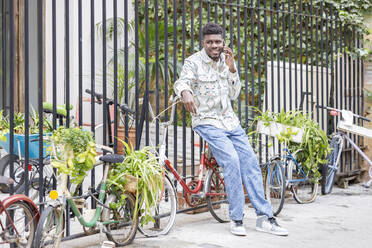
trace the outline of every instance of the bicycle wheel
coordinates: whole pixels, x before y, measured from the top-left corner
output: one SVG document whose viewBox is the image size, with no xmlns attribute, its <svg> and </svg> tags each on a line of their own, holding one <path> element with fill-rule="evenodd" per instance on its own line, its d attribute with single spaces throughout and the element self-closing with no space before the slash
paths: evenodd
<svg viewBox="0 0 372 248">
<path fill-rule="evenodd" d="M 336 175 L 338 168 L 339 154 L 341 154 L 343 142 L 342 137 L 339 135 L 334 135 L 331 140 L 330 147 L 332 150 L 328 156 L 327 157 L 327 164 L 322 166 L 322 172 L 321 191 L 324 196 L 325 195 L 331 193 Z"/>
<path fill-rule="evenodd" d="M 148 237 L 152 237 L 160 235 L 164 235 L 168 233 L 172 227 L 175 221 L 176 213 L 177 209 L 176 192 L 168 176 L 165 176 L 164 179 L 163 189 L 160 198 L 157 203 L 157 204 L 152 207 L 151 212 L 153 218 L 155 222 L 150 221 L 147 223 L 142 223 L 143 221 L 139 224 L 138 228 L 141 233 Z M 143 219 L 144 215 L 139 218 Z"/>
<path fill-rule="evenodd" d="M 17 201 L 9 205 L 6 209 L 2 211 L 1 218 L 1 222 L 6 217 L 6 226 L 4 229 L 4 241 L 12 243 L 16 247 L 24 247 L 31 248 L 33 244 L 35 233 L 36 225 L 36 221 L 34 218 L 33 213 L 30 207 L 27 203 L 21 201 Z M 11 223 L 6 214 L 6 210 L 13 218 L 13 226 Z"/>
<path fill-rule="evenodd" d="M 291 186 L 291 190 L 293 194 L 294 198 L 298 203 L 303 204 L 310 203 L 314 201 L 317 195 L 318 189 L 318 182 L 315 178 L 312 172 L 307 173 L 305 176 L 302 169 L 299 165 L 298 167 L 293 160 L 288 160 L 287 167 L 289 171 L 287 175 L 292 175 L 288 179 L 290 180 Z"/>
<path fill-rule="evenodd" d="M 64 211 L 59 209 L 56 207 L 48 206 L 42 213 L 36 232 L 34 247 L 60 247 L 61 240 L 64 234 L 64 228 L 65 218 Z"/>
<path fill-rule="evenodd" d="M 221 166 L 216 166 L 207 171 L 206 179 L 205 180 L 206 184 L 205 188 L 206 196 L 206 201 L 210 212 L 215 219 L 221 223 L 230 222 L 229 211 L 229 203 L 227 197 L 222 170 Z"/>
<path fill-rule="evenodd" d="M 138 217 L 133 219 L 135 204 L 135 197 L 131 194 L 124 193 L 125 197 L 125 202 L 120 207 L 107 209 L 106 207 L 102 213 L 102 221 L 115 221 L 114 223 L 108 224 L 106 226 L 108 230 L 106 234 L 107 238 L 112 241 L 118 246 L 122 246 L 130 244 L 133 240 L 135 236 L 137 230 L 138 222 Z M 120 195 L 116 196 L 115 194 L 109 194 L 106 199 L 105 205 L 108 206 L 113 203 L 118 203 Z"/>
<path fill-rule="evenodd" d="M 265 194 L 266 198 L 271 204 L 274 216 L 278 215 L 282 209 L 284 204 L 286 187 L 285 184 L 286 184 L 285 180 L 284 171 L 281 161 L 279 159 L 275 159 L 270 162 L 267 169 L 265 181 L 266 185 L 265 190 Z"/>
<path fill-rule="evenodd" d="M 10 175 L 10 161 L 13 156 L 13 166 L 14 182 L 13 186 L 14 188 L 14 192 L 16 192 L 22 184 L 23 186 L 25 173 L 24 171 L 23 164 L 19 161 L 17 156 L 15 155 L 7 154 L 7 155 L 0 159 L 0 175 L 8 177 L 12 177 Z M 3 184 L 1 185 L 0 186 L 0 191 L 4 193 L 9 193 L 9 185 Z"/>
</svg>

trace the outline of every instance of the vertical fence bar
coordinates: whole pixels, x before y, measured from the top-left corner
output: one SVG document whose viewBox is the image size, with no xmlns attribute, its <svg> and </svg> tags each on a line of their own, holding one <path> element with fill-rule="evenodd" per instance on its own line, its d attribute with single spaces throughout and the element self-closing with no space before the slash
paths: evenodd
<svg viewBox="0 0 372 248">
<path fill-rule="evenodd" d="M 29 1 L 25 0 L 24 5 L 24 35 L 25 57 L 25 69 L 24 88 L 25 86 L 24 98 L 25 102 L 24 103 L 25 107 L 24 112 L 25 110 L 25 164 L 28 165 L 29 163 L 29 25 Z M 25 185 L 29 185 L 29 175 L 28 166 L 26 166 L 24 172 L 25 170 Z M 29 187 L 25 187 L 25 195 L 29 196 Z"/>
<path fill-rule="evenodd" d="M 355 103 L 356 97 L 356 75 L 355 68 L 356 70 L 355 63 L 356 62 L 354 58 L 350 58 L 352 59 L 352 109 L 353 113 L 356 113 L 356 101 Z M 356 40 L 355 30 L 355 26 L 353 26 L 352 35 L 352 47 L 357 48 L 356 45 L 355 38 Z M 351 162 L 351 170 L 353 170 L 353 162 L 356 158 L 356 151 L 354 148 L 352 153 L 353 157 L 353 159 Z M 356 142 L 356 136 L 354 133 L 353 137 L 353 141 Z M 350 84 L 351 86 L 351 81 Z M 351 94 L 350 97 L 351 98 Z M 349 100 L 351 101 L 351 99 Z"/>
<path fill-rule="evenodd" d="M 359 110 L 361 110 L 360 106 L 361 104 L 360 100 L 363 93 L 363 91 L 360 87 L 360 58 L 358 55 L 356 63 L 357 83 L 356 81 L 357 87 L 357 114 L 363 116 L 363 113 Z M 357 38 L 356 36 L 357 42 L 356 47 L 359 48 L 360 48 L 360 34 L 361 33 L 357 32 Z M 357 145 L 360 146 L 361 146 L 361 138 L 358 134 Z M 360 119 L 358 117 L 357 119 L 357 125 L 361 126 L 362 124 Z M 361 164 L 362 160 L 361 156 L 359 154 L 358 159 L 358 164 Z"/>
<path fill-rule="evenodd" d="M 14 155 L 14 110 L 14 101 L 13 101 L 15 93 L 14 91 L 15 81 L 15 70 L 14 72 L 15 64 L 15 58 L 16 54 L 14 43 L 15 45 L 15 26 L 14 28 L 15 23 L 14 2 L 10 0 L 9 7 L 9 13 L 10 11 L 9 20 L 9 50 L 10 52 L 9 63 L 9 117 L 10 126 L 9 127 L 9 153 Z M 13 161 L 11 158 L 10 168 L 9 172 L 11 177 L 14 179 L 14 166 Z M 12 195 L 14 192 L 14 188 L 12 184 L 10 186 L 10 194 Z M 39 11 L 38 16 L 39 18 Z M 41 193 L 40 196 L 41 198 Z"/>
<path fill-rule="evenodd" d="M 298 52 L 297 43 L 298 39 L 297 30 L 297 21 L 298 19 L 301 20 L 298 15 L 298 9 L 297 2 L 294 2 L 293 13 L 293 19 L 294 19 L 293 23 L 293 27 L 294 45 L 294 61 L 295 71 L 294 75 L 295 81 L 295 89 L 294 87 L 295 93 L 295 105 L 297 109 L 298 107 L 298 94 L 299 90 L 298 83 L 299 85 L 298 74 Z M 300 33 L 300 43 L 302 43 L 302 33 Z M 300 25 L 301 27 L 301 23 L 299 21 Z M 302 91 L 303 90 L 299 91 L 302 92 Z"/>
<path fill-rule="evenodd" d="M 226 8 L 227 0 L 224 0 L 222 7 L 223 25 L 222 23 L 223 27 L 223 35 L 224 39 L 226 39 L 225 34 L 226 36 Z"/>
<path fill-rule="evenodd" d="M 182 124 L 183 122 L 182 129 L 182 148 L 183 164 L 182 171 L 183 177 L 186 177 L 186 111 L 184 105 L 182 108 Z M 185 18 L 185 14 L 186 10 L 185 5 L 185 0 L 183 0 L 182 3 L 182 51 L 182 62 L 183 64 L 186 56 L 186 35 Z"/>
<path fill-rule="evenodd" d="M 215 13 L 214 12 L 215 16 L 215 23 L 218 23 L 218 6 L 219 0 L 217 0 L 217 3 L 216 1 L 214 7 L 216 8 L 214 9 Z M 192 9 L 193 11 L 193 8 Z"/>
<path fill-rule="evenodd" d="M 91 6 L 90 20 L 90 24 L 91 46 L 91 85 L 90 87 L 92 92 L 95 92 L 95 7 L 94 0 L 91 0 L 90 6 Z M 95 133 L 95 98 L 92 93 L 90 97 L 91 105 L 91 131 L 94 135 Z M 95 186 L 95 168 L 92 168 L 91 173 L 91 183 L 92 193 L 93 193 Z M 96 201 L 93 199 L 91 199 L 91 204 L 94 209 L 96 206 Z"/>
<path fill-rule="evenodd" d="M 194 143 L 195 141 L 194 132 L 191 127 L 190 129 L 191 139 L 190 144 L 191 142 L 191 175 L 195 176 L 195 157 L 194 159 L 195 153 L 195 148 Z M 190 54 L 193 54 L 194 52 L 194 0 L 191 0 L 191 32 L 190 30 L 191 36 L 191 49 Z M 216 17 L 217 19 L 218 17 L 218 10 L 216 7 Z M 217 24 L 218 18 L 216 21 Z M 216 5 L 217 7 L 217 4 Z"/>
<path fill-rule="evenodd" d="M 300 65 L 300 87 L 301 95 L 303 91 L 304 93 L 303 81 L 304 83 L 303 76 L 303 37 L 303 15 L 302 11 L 303 9 L 303 5 L 302 0 L 300 0 L 299 5 L 299 9 L 297 12 L 297 13 L 299 16 L 299 21 L 300 25 L 299 25 L 300 43 L 300 59 L 299 57 Z M 305 35 L 305 39 L 307 38 Z"/>
<path fill-rule="evenodd" d="M 278 102 L 277 107 L 277 111 L 279 112 L 281 108 L 280 101 L 280 47 L 279 43 L 280 39 L 279 33 L 280 27 L 280 15 L 279 17 L 280 9 L 279 0 L 277 0 L 276 3 L 276 8 L 277 14 L 276 12 L 277 22 L 277 47 L 276 45 L 277 51 L 276 55 L 277 63 L 277 89 L 279 93 L 277 99 Z"/>
<path fill-rule="evenodd" d="M 7 81 L 6 74 L 7 70 L 6 69 L 6 50 L 7 52 L 6 45 L 6 35 L 7 31 L 6 26 L 6 15 L 3 13 L 7 12 L 5 10 L 5 1 L 1 1 L 1 6 L 2 20 L 1 18 L 2 25 L 2 29 L 1 36 L 2 40 L 1 42 L 3 54 L 2 59 L 2 71 L 3 69 L 2 77 L 2 81 L 4 82 L 2 90 L 2 94 L 1 103 L 6 113 L 6 88 L 6 79 Z"/>
<path fill-rule="evenodd" d="M 257 50 L 257 68 L 258 82 L 257 80 L 258 86 L 258 107 L 262 112 L 262 98 L 261 100 L 262 94 L 262 87 L 261 72 L 262 74 L 261 67 L 261 54 L 262 56 L 261 49 L 261 31 L 260 27 L 261 23 L 260 12 L 260 1 L 258 0 L 257 3 Z M 259 134 L 259 142 L 260 140 L 259 149 L 259 161 L 261 164 L 262 160 L 262 149 L 261 140 L 262 136 L 263 135 Z M 254 120 L 255 116 L 255 112 L 253 111 L 252 111 L 252 117 Z"/>
<path fill-rule="evenodd" d="M 207 1 L 207 22 L 210 22 L 210 1 Z"/>
<path fill-rule="evenodd" d="M 237 3 L 237 26 L 237 51 L 238 49 L 237 53 L 238 57 L 237 64 L 237 70 L 239 77 L 240 75 L 240 61 L 241 55 L 240 38 L 240 0 L 238 0 Z M 241 108 L 241 95 L 239 95 L 238 100 L 238 117 L 241 123 L 241 113 L 242 115 Z"/>
<path fill-rule="evenodd" d="M 38 102 L 39 124 L 39 160 L 40 172 L 39 170 L 40 175 L 39 182 L 40 187 L 39 200 L 41 203 L 43 200 L 43 195 L 44 189 L 43 178 L 43 141 L 41 137 L 43 136 L 43 108 L 42 104 L 43 100 L 43 85 L 44 81 L 43 68 L 43 55 L 44 57 L 43 48 L 43 1 L 39 0 L 37 7 L 37 15 L 38 33 L 37 37 L 38 45 Z M 11 69 L 11 73 L 12 71 L 14 69 Z"/>
<path fill-rule="evenodd" d="M 310 18 L 309 15 L 305 15 L 305 45 L 305 58 L 306 64 L 305 68 L 306 82 L 306 92 L 310 92 L 309 87 L 309 67 L 308 50 L 308 42 L 309 44 L 308 36 L 309 22 Z M 309 11 L 309 7 L 307 4 L 305 11 L 303 12 L 308 13 Z M 304 106 L 304 109 L 308 110 L 308 101 L 306 101 L 306 106 Z M 308 96 L 309 98 L 309 95 Z"/>
<path fill-rule="evenodd" d="M 246 132 L 248 132 L 248 119 L 249 115 L 248 108 L 248 48 L 247 44 L 244 45 L 244 62 L 245 60 L 244 69 L 244 83 L 245 103 L 245 124 Z M 247 41 L 248 39 L 247 32 L 248 34 L 247 23 L 247 8 L 248 8 L 247 4 L 247 0 L 244 0 L 244 40 L 245 44 Z"/>
<path fill-rule="evenodd" d="M 286 108 L 287 102 L 286 104 L 287 96 L 287 91 L 286 72 L 286 20 L 285 7 L 285 3 L 282 3 L 282 29 L 283 27 L 282 34 L 282 54 L 283 74 L 283 108 L 285 112 L 288 109 Z M 278 72 L 280 69 L 280 64 L 278 64 Z M 280 13 L 280 8 L 278 8 L 278 9 Z M 281 93 L 277 94 L 280 95 L 280 94 Z"/>
<path fill-rule="evenodd" d="M 250 29 L 251 38 L 250 42 L 251 48 L 251 64 L 250 68 L 251 74 L 251 105 L 254 106 L 255 106 L 255 100 L 254 96 L 255 88 L 255 80 L 254 73 L 255 75 L 254 66 L 254 16 L 253 18 L 254 12 L 254 6 L 253 0 L 251 0 L 250 3 L 250 13 L 251 31 Z M 230 29 L 233 25 L 234 24 L 230 23 Z M 254 137 L 253 138 L 254 140 Z"/>
<path fill-rule="evenodd" d="M 103 84 L 103 105 L 102 103 L 103 109 L 103 144 L 107 146 L 107 138 L 106 140 L 107 132 L 107 128 L 111 128 L 107 125 L 106 121 L 109 114 L 108 112 L 107 114 L 107 105 L 106 101 L 107 95 L 107 65 L 106 67 L 107 59 L 107 53 L 106 40 L 107 36 L 106 31 L 106 0 L 102 0 L 102 28 L 103 26 L 102 35 L 102 40 L 103 38 L 102 45 L 102 66 L 103 66 L 102 70 L 103 76 L 102 74 L 103 80 L 102 78 Z"/>
<path fill-rule="evenodd" d="M 268 110 L 268 83 L 269 85 L 268 78 L 268 45 L 267 26 L 267 1 L 264 1 L 264 12 L 263 10 L 264 18 L 264 63 L 265 69 L 264 67 L 265 89 L 264 93 L 265 95 L 265 103 L 264 110 Z M 268 161 L 268 145 L 265 145 L 265 162 Z M 268 136 L 265 135 L 265 144 L 268 144 Z"/>
<path fill-rule="evenodd" d="M 310 15 L 311 13 L 310 20 L 311 24 L 310 25 L 310 73 L 311 71 L 310 76 L 311 94 L 311 101 L 313 100 L 314 94 L 314 50 L 313 52 L 314 46 L 314 39 L 313 35 L 314 25 L 314 9 L 313 0 L 311 0 L 310 3 Z M 310 110 L 312 118 L 314 118 L 314 113 L 310 109 L 310 107 L 308 104 L 307 108 L 308 112 Z"/>
<path fill-rule="evenodd" d="M 159 33 L 158 6 L 158 0 L 155 0 L 154 4 L 155 10 L 155 85 L 156 83 L 155 88 L 156 88 L 155 93 L 156 99 L 155 108 L 155 115 L 158 116 L 159 112 Z M 155 127 L 155 143 L 156 147 L 158 146 L 159 142 L 159 124 L 158 120 L 156 120 Z"/>
<path fill-rule="evenodd" d="M 129 89 L 128 84 L 129 80 L 128 55 L 128 7 L 128 0 L 124 0 L 124 88 L 125 92 L 124 97 L 124 101 L 130 108 L 134 107 L 130 104 L 132 104 L 132 101 L 129 105 Z M 129 143 L 128 142 L 129 124 L 128 122 L 129 120 L 127 113 L 124 117 L 124 130 L 125 142 Z M 135 146 L 135 143 L 131 145 Z"/>
<path fill-rule="evenodd" d="M 323 28 L 323 26 L 319 27 L 319 20 L 318 9 L 316 6 L 315 11 L 315 60 L 316 82 L 315 81 L 316 87 L 315 95 L 316 93 L 316 102 L 319 103 L 319 53 L 319 47 L 318 30 L 319 28 Z M 315 108 L 316 112 L 317 121 L 319 122 L 319 108 Z M 313 109 L 310 110 L 314 111 Z"/>
<path fill-rule="evenodd" d="M 177 70 L 177 29 L 175 28 L 173 30 L 173 71 L 176 72 Z M 174 145 L 174 164 L 176 171 L 177 169 L 177 111 L 175 111 L 174 120 L 174 141 L 173 139 Z M 177 0 L 174 0 L 173 3 L 173 27 L 178 27 L 177 26 Z M 176 73 L 173 73 L 173 82 L 177 81 L 176 80 Z"/>
<path fill-rule="evenodd" d="M 82 95 L 82 62 L 83 57 L 82 44 L 82 0 L 78 0 L 78 57 L 78 65 L 79 69 L 78 76 L 78 85 L 79 83 L 78 93 L 79 103 L 78 101 L 79 114 L 78 119 L 79 117 L 79 126 L 82 126 L 83 120 L 83 114 Z"/>
<path fill-rule="evenodd" d="M 324 107 L 324 93 L 323 89 L 324 81 L 324 71 L 328 72 L 328 65 L 324 66 L 324 61 L 323 57 L 324 51 L 323 35 L 324 19 L 323 17 L 324 13 L 323 4 L 323 0 L 321 3 L 320 16 L 321 22 L 320 27 L 321 25 L 320 32 L 320 58 L 320 65 L 321 73 L 320 78 L 321 76 L 320 83 L 320 91 L 321 103 Z M 320 110 L 321 118 L 321 126 L 324 131 L 325 126 L 324 125 L 324 111 L 325 110 L 317 109 L 318 113 Z M 328 80 L 326 83 L 326 96 L 329 96 L 327 95 L 328 91 Z M 328 74 L 326 74 L 327 76 L 328 78 Z"/>
<path fill-rule="evenodd" d="M 69 52 L 70 47 L 70 43 L 69 39 L 70 39 L 69 18 L 69 0 L 65 0 L 65 40 L 65 62 L 66 66 L 65 73 L 65 81 L 66 87 L 65 85 L 66 94 L 65 92 L 66 101 L 66 105 L 70 106 L 70 50 Z M 66 206 L 66 236 L 70 236 L 70 208 L 68 204 Z M 69 107 L 67 109 L 66 127 L 70 127 L 70 111 Z"/>
<path fill-rule="evenodd" d="M 165 120 L 168 121 L 168 109 L 167 111 L 168 105 L 168 77 L 169 79 L 168 72 L 168 0 L 164 0 L 164 27 L 165 25 L 164 34 L 164 81 L 165 93 L 164 91 L 165 96 L 164 107 L 166 110 L 164 114 L 165 116 Z M 168 157 L 168 134 L 166 137 L 166 154 Z"/>
<path fill-rule="evenodd" d="M 234 45 L 233 40 L 233 5 L 232 0 L 230 0 L 229 5 L 229 25 L 230 41 L 231 47 L 229 47 L 233 50 Z"/>
<path fill-rule="evenodd" d="M 114 138 L 110 141 L 114 142 L 114 149 L 115 153 L 117 153 L 118 145 L 118 139 L 117 141 L 118 133 L 118 110 L 117 106 L 118 100 L 118 47 L 117 20 L 118 19 L 117 12 L 117 0 L 113 0 L 113 15 L 114 21 L 113 19 L 114 31 L 114 82 L 114 86 L 113 84 L 114 90 L 114 118 L 113 116 L 114 124 L 114 131 L 112 134 Z M 111 123 L 108 128 L 112 129 L 111 128 Z"/>
<path fill-rule="evenodd" d="M 288 15 L 288 23 L 287 21 L 288 29 L 288 58 L 289 66 L 288 64 L 289 76 L 288 74 L 289 80 L 288 82 L 289 86 L 289 109 L 290 111 L 293 107 L 292 104 L 293 100 L 292 89 L 292 56 L 291 37 L 291 8 L 290 1 L 288 1 L 288 11 L 287 9 Z M 295 109 L 297 107 L 296 105 Z M 297 82 L 296 80 L 295 83 Z"/>
<path fill-rule="evenodd" d="M 149 3 L 148 5 L 148 0 L 145 0 L 145 97 L 149 98 L 150 88 L 150 71 L 149 64 L 149 40 L 150 42 L 149 33 L 149 20 L 148 9 Z M 144 112 L 145 118 L 146 125 L 145 128 L 145 143 L 147 147 L 149 144 L 149 124 L 148 107 L 150 103 L 149 99 L 144 99 L 144 104 L 145 102 L 148 106 L 142 109 L 144 110 L 148 110 Z"/>
<path fill-rule="evenodd" d="M 70 35 L 69 24 L 69 0 L 65 0 L 65 97 L 66 105 L 70 106 L 70 52 L 70 48 L 69 43 L 70 45 L 69 39 Z M 69 107 L 67 108 L 66 127 L 70 127 L 70 109 Z"/>
<path fill-rule="evenodd" d="M 52 61 L 53 81 L 53 87 L 52 91 L 53 101 L 53 107 L 52 111 L 53 115 L 53 129 L 56 129 L 57 125 L 56 120 L 56 108 L 57 100 L 56 73 L 56 25 L 56 0 L 53 0 L 52 3 Z M 55 188 L 55 179 L 53 187 Z"/>
<path fill-rule="evenodd" d="M 273 0 L 270 0 L 270 32 L 271 40 L 270 44 L 271 64 L 271 107 L 270 111 L 274 111 L 274 96 L 273 92 L 275 87 L 274 86 L 274 13 Z"/>
<path fill-rule="evenodd" d="M 138 6 L 138 0 L 135 0 L 135 51 L 135 82 L 140 82 L 139 81 L 139 27 Z M 135 145 L 135 149 L 138 149 L 140 145 L 140 141 L 138 139 L 140 131 L 138 127 L 139 127 L 139 84 L 135 83 L 135 109 L 136 113 L 135 120 L 136 134 Z"/>
</svg>

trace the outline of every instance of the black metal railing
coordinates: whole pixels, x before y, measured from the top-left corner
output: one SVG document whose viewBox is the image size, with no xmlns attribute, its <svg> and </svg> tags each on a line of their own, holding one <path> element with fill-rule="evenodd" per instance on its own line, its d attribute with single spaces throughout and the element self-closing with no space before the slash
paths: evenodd
<svg viewBox="0 0 372 248">
<path fill-rule="evenodd" d="M 0 108 L 10 117 L 10 153 L 15 153 L 13 146 L 14 112 L 25 112 L 25 163 L 28 165 L 29 117 L 31 107 L 39 111 L 39 136 L 43 135 L 42 101 L 53 102 L 53 127 L 57 128 L 56 105 L 62 103 L 74 105 L 74 110 L 67 109 L 66 126 L 72 126 L 71 119 L 76 108 L 80 111 L 75 117 L 79 126 L 91 125 L 91 131 L 96 132 L 94 127 L 101 121 L 104 129 L 95 136 L 104 144 L 108 144 L 107 134 L 112 125 L 106 121 L 109 114 L 114 119 L 113 136 L 118 138 L 118 128 L 123 124 L 126 142 L 131 128 L 136 128 L 135 147 L 159 143 L 159 124 L 151 125 L 148 109 L 151 105 L 156 115 L 168 107 L 168 99 L 173 92 L 172 88 L 185 59 L 201 48 L 201 28 L 209 21 L 217 22 L 223 26 L 226 43 L 233 49 L 239 73 L 243 84 L 240 97 L 234 104 L 234 108 L 245 129 L 250 130 L 256 112 L 247 106 L 255 106 L 263 110 L 275 111 L 297 109 L 302 92 L 311 92 L 311 98 L 320 104 L 351 110 L 360 115 L 364 113 L 363 84 L 363 59 L 352 52 L 363 47 L 362 36 L 357 26 L 344 25 L 338 14 L 338 10 L 323 1 L 301 1 L 258 0 L 254 1 L 210 0 L 160 0 L 64 1 L 49 0 L 27 1 L 6 1 L 0 2 L 1 18 L 1 29 Z M 184 177 L 193 176 L 201 151 L 197 145 L 202 143 L 190 128 L 190 117 L 180 105 L 175 118 L 175 125 L 167 140 L 168 150 L 176 169 L 180 170 Z M 120 123 L 116 106 L 111 113 L 104 100 L 102 106 L 95 104 L 94 97 L 83 94 L 86 89 L 102 93 L 104 98 L 112 98 L 116 102 L 126 103 L 136 110 L 135 122 L 131 127 L 131 120 L 126 116 L 124 123 Z M 351 151 L 344 155 L 340 172 L 344 173 L 358 169 L 359 158 Z M 325 130 L 333 131 L 336 123 L 331 121 L 326 112 L 314 109 L 313 116 Z M 43 166 L 42 140 L 39 140 L 39 165 Z M 91 186 L 95 186 L 97 172 L 93 169 L 90 180 Z M 265 160 L 264 151 L 265 147 L 259 147 L 260 160 Z M 353 134 L 352 138 L 362 145 L 364 141 Z M 22 10 L 23 15 L 15 16 L 15 8 Z M 304 109 L 313 110 L 307 100 Z M 70 236 L 69 219 L 65 229 Z M 118 148 L 118 140 L 114 139 L 114 148 Z M 169 111 L 165 111 L 164 118 L 168 119 Z"/>
</svg>

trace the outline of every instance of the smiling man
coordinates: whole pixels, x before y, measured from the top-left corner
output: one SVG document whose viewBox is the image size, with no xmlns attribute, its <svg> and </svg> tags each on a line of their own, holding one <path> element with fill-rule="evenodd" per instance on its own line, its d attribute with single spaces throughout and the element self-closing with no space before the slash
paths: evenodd
<svg viewBox="0 0 372 248">
<path fill-rule="evenodd" d="M 207 23 L 202 30 L 203 38 L 202 43 L 203 49 L 187 58 L 184 63 L 180 78 L 174 83 L 174 89 L 177 95 L 181 97 L 185 107 L 192 115 L 192 127 L 208 144 L 218 164 L 223 168 L 223 172 L 229 204 L 229 215 L 231 219 L 231 232 L 235 235 L 247 235 L 243 223 L 243 211 L 245 203 L 243 185 L 244 185 L 257 215 L 256 230 L 284 236 L 288 235 L 288 231 L 278 225 L 273 215 L 270 203 L 265 199 L 261 172 L 257 158 L 239 121 L 235 114 L 231 105 L 231 100 L 235 100 L 240 94 L 241 85 L 238 73 L 235 66 L 234 57 L 231 49 L 225 45 L 222 28 L 217 23 Z"/>
</svg>

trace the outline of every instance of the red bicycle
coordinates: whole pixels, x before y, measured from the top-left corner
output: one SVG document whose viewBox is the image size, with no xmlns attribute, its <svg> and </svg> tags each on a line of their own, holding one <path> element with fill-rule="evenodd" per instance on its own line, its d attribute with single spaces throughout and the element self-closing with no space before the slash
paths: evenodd
<svg viewBox="0 0 372 248">
<path fill-rule="evenodd" d="M 37 207 L 30 198 L 24 195 L 17 194 L 9 196 L 3 200 L 0 200 L 0 225 L 1 229 L 0 234 L 0 244 L 6 244 L 8 243 L 13 245 L 16 247 L 24 247 L 31 248 L 34 240 L 36 227 L 40 218 L 40 214 Z M 0 175 L 0 185 L 8 185 L 15 182 L 11 179 Z"/>
<path fill-rule="evenodd" d="M 172 227 L 174 223 L 177 210 L 176 191 L 172 182 L 169 177 L 170 173 L 176 179 L 183 190 L 185 201 L 189 207 L 194 207 L 206 202 L 209 210 L 213 217 L 218 221 L 222 223 L 230 221 L 229 214 L 229 205 L 226 193 L 222 168 L 220 168 L 204 141 L 202 145 L 202 152 L 197 180 L 193 179 L 187 183 L 185 178 L 182 177 L 174 168 L 166 155 L 166 139 L 168 127 L 173 123 L 176 109 L 177 97 L 172 102 L 171 109 L 172 107 L 170 120 L 166 122 L 161 122 L 158 118 L 164 111 L 155 117 L 150 105 L 149 107 L 153 120 L 159 120 L 159 125 L 162 127 L 163 133 L 158 154 L 160 163 L 167 169 L 164 178 L 163 192 L 157 204 L 153 208 L 153 217 L 156 222 L 150 222 L 146 225 L 139 226 L 138 230 L 147 236 L 154 236 L 168 233 Z"/>
</svg>

